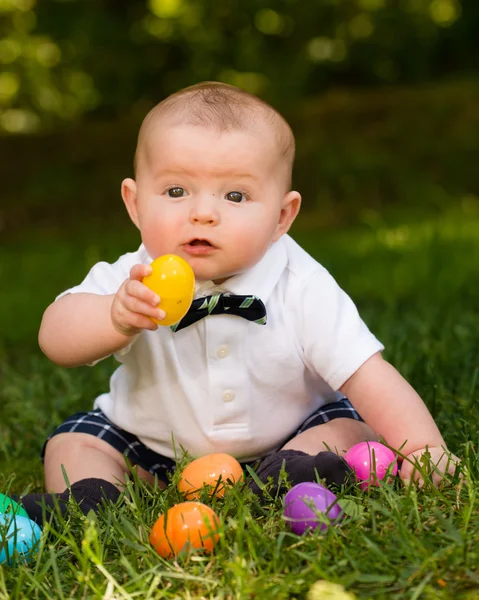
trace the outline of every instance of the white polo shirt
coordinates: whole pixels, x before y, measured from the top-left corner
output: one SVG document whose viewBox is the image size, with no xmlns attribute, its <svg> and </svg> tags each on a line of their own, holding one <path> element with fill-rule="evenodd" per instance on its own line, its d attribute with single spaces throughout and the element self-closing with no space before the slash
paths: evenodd
<svg viewBox="0 0 479 600">
<path fill-rule="evenodd" d="M 122 365 L 112 374 L 109 392 L 98 397 L 94 402 L 116 425 L 136 435 L 146 446 L 171 459 L 183 448 L 195 457 L 215 452 L 226 452 L 242 460 L 255 459 L 277 449 L 314 410 L 338 397 L 334 392 L 373 354 L 383 349 L 382 345 L 369 331 L 351 300 L 327 271 L 286 234 L 272 245 L 261 261 L 248 271 L 229 279 L 219 286 L 210 281 L 197 284 L 196 297 L 223 291 L 261 297 L 267 308 L 267 325 L 260 325 L 232 315 L 211 315 L 175 333 L 168 327 L 159 327 L 157 331 L 144 331 L 135 337 L 130 345 L 114 356 Z M 63 293 L 114 294 L 128 276 L 132 265 L 152 262 L 142 244 L 138 251 L 126 254 L 113 264 L 102 262 L 95 265 L 81 284 Z"/>
</svg>

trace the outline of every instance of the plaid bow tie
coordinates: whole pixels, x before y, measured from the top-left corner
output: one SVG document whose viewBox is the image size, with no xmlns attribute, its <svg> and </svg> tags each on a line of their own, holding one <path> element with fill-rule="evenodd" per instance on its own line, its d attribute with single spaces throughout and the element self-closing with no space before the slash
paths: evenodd
<svg viewBox="0 0 479 600">
<path fill-rule="evenodd" d="M 171 327 L 173 332 L 178 331 L 196 322 L 209 315 L 220 314 L 230 314 L 242 317 L 248 320 L 262 325 L 266 324 L 267 319 L 265 305 L 257 296 L 235 295 L 227 293 L 223 293 L 205 297 L 194 300 L 188 312 L 183 319 Z"/>
</svg>

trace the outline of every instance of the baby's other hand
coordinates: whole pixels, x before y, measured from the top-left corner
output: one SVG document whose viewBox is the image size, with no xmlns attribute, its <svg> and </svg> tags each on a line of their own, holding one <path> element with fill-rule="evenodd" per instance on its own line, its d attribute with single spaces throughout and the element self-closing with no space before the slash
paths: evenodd
<svg viewBox="0 0 479 600">
<path fill-rule="evenodd" d="M 401 478 L 406 485 L 412 480 L 418 483 L 421 488 L 424 484 L 423 474 L 416 468 L 416 463 L 422 471 L 427 470 L 431 479 L 436 486 L 440 484 L 445 474 L 454 475 L 459 459 L 444 447 L 427 447 L 410 453 L 403 461 L 400 472 Z M 423 460 L 423 458 L 429 458 L 429 460 Z"/>
<path fill-rule="evenodd" d="M 130 277 L 124 281 L 114 298 L 111 309 L 111 317 L 114 328 L 120 333 L 130 336 L 138 334 L 145 329 L 152 330 L 156 330 L 158 326 L 151 318 L 161 320 L 165 318 L 165 312 L 157 307 L 160 301 L 160 297 L 143 284 L 142 280 L 145 276 L 150 275 L 152 271 L 151 266 L 142 264 L 138 264 L 133 266 L 130 271 Z"/>
</svg>

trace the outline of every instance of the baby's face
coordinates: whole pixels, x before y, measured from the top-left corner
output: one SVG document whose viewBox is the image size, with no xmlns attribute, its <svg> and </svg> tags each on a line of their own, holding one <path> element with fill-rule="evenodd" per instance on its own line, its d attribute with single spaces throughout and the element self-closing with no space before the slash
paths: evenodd
<svg viewBox="0 0 479 600">
<path fill-rule="evenodd" d="M 277 239 L 287 230 L 299 207 L 299 194 L 285 191 L 284 159 L 278 156 L 274 135 L 267 128 L 259 126 L 257 131 L 237 130 L 222 132 L 201 126 L 156 124 L 148 135 L 139 163 L 136 182 L 129 180 L 123 182 L 122 193 L 131 217 L 140 229 L 144 245 L 152 259 L 169 252 L 182 256 L 192 267 L 197 279 L 221 281 L 250 267 L 261 259 L 271 243 Z M 291 216 L 284 207 L 293 202 Z"/>
</svg>

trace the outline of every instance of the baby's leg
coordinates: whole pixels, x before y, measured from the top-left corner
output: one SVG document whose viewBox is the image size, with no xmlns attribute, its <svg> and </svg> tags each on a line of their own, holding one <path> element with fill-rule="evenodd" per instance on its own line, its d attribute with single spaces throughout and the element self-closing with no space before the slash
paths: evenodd
<svg viewBox="0 0 479 600">
<path fill-rule="evenodd" d="M 342 457 L 352 445 L 363 441 L 376 440 L 376 435 L 368 425 L 362 421 L 346 397 L 321 408 L 308 418 L 295 435 L 284 444 L 282 448 L 266 457 L 258 467 L 257 474 L 262 482 L 267 483 L 272 477 L 273 485 L 270 492 L 273 496 L 278 490 L 281 470 L 285 471 L 292 486 L 305 481 L 316 481 L 318 477 L 328 485 L 341 485 L 348 481 L 351 470 Z M 262 496 L 259 486 L 254 481 L 249 485 L 255 493 Z"/>
<path fill-rule="evenodd" d="M 73 484 L 87 478 L 95 478 L 105 480 L 120 488 L 125 480 L 125 476 L 128 472 L 128 467 L 122 454 L 102 439 L 89 434 L 72 432 L 73 433 L 60 433 L 51 438 L 46 445 L 44 461 L 46 489 L 51 492 L 61 493 L 67 488 L 62 468 L 65 470 L 69 483 Z M 152 483 L 154 478 L 150 473 L 140 467 L 136 467 L 139 476 Z"/>
<path fill-rule="evenodd" d="M 282 450 L 296 450 L 304 452 L 310 455 L 315 455 L 320 452 L 330 450 L 341 456 L 345 454 L 349 448 L 357 443 L 364 441 L 376 441 L 377 437 L 372 429 L 364 422 L 346 418 L 337 418 L 326 423 L 311 428 L 304 431 L 293 438 L 283 446 Z"/>
<path fill-rule="evenodd" d="M 69 432 L 56 434 L 46 444 L 44 460 L 46 488 L 49 492 L 45 494 L 28 494 L 19 499 L 31 519 L 42 525 L 45 517 L 50 519 L 50 514 L 58 511 L 65 516 L 68 510 L 69 501 L 72 497 L 78 504 L 83 513 L 87 514 L 90 510 L 97 511 L 104 500 L 117 502 L 129 469 L 121 452 L 102 439 L 87 433 Z M 153 483 L 153 476 L 143 469 L 137 466 L 139 476 Z"/>
</svg>

